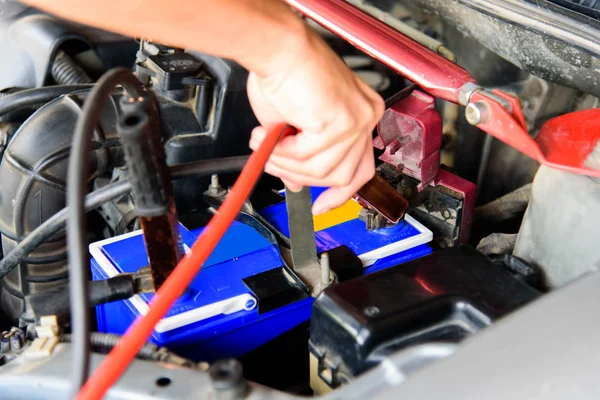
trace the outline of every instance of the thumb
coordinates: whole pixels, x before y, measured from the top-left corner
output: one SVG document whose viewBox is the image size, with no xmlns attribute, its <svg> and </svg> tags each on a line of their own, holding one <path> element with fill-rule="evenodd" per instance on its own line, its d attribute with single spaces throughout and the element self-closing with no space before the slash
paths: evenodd
<svg viewBox="0 0 600 400">
<path fill-rule="evenodd" d="M 287 180 L 283 180 L 282 178 L 283 183 L 285 184 L 286 190 L 289 190 L 293 192 L 298 192 L 302 190 L 303 186 L 297 184 Z"/>
</svg>

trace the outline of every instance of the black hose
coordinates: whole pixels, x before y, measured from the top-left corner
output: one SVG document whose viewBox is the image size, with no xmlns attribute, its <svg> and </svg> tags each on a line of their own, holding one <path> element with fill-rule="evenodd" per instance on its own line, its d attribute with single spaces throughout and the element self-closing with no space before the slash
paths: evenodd
<svg viewBox="0 0 600 400">
<path fill-rule="evenodd" d="M 27 89 L 20 87 L 10 87 L 1 91 L 0 92 L 0 98 L 4 98 L 16 93 L 26 90 L 28 90 Z"/>
<path fill-rule="evenodd" d="M 166 362 L 189 368 L 193 368 L 197 365 L 192 361 L 183 358 L 173 353 L 169 350 L 163 347 L 160 347 L 150 343 L 145 343 L 139 351 L 136 357 L 143 360 Z M 95 332 L 90 333 L 90 343 L 93 348 L 99 351 L 109 351 L 117 345 L 122 336 L 114 334 Z M 64 335 L 60 337 L 60 342 L 65 343 L 71 343 L 72 339 L 72 335 Z"/>
<path fill-rule="evenodd" d="M 0 116 L 0 121 L 5 122 L 20 121 L 24 121 L 42 106 L 44 104 L 35 104 L 35 105 L 24 107 L 17 110 Z M 5 89 L 0 92 L 0 99 L 28 89 L 20 87 L 11 87 L 6 89 Z"/>
<path fill-rule="evenodd" d="M 60 85 L 84 84 L 88 84 L 93 82 L 87 73 L 68 55 L 63 51 L 59 50 L 54 59 L 51 69 L 51 75 L 55 82 Z"/>
<path fill-rule="evenodd" d="M 69 217 L 67 223 L 67 236 L 70 285 L 70 298 L 72 322 L 73 355 L 71 367 L 72 371 L 72 393 L 75 397 L 87 380 L 89 372 L 89 316 L 86 269 L 84 266 L 88 264 L 86 215 L 84 199 L 88 190 L 88 178 L 90 167 L 88 154 L 92 146 L 93 133 L 98 124 L 105 104 L 118 84 L 122 85 L 132 98 L 136 99 L 144 95 L 145 90 L 139 81 L 130 70 L 123 68 L 116 68 L 104 74 L 90 92 L 84 104 L 82 112 L 78 119 L 74 134 L 71 153 L 69 159 L 67 185 L 67 203 L 69 207 Z"/>
<path fill-rule="evenodd" d="M 28 235 L 0 261 L 0 279 L 7 275 L 19 264 L 24 261 L 29 254 L 64 227 L 68 217 L 69 209 L 64 208 L 52 216 Z M 239 172 L 246 163 L 248 155 L 228 158 L 198 161 L 172 166 L 169 170 L 172 179 L 178 179 L 194 175 L 201 176 Z M 107 202 L 123 196 L 131 191 L 131 185 L 126 181 L 120 181 L 108 185 L 89 194 L 85 198 L 85 210 L 90 211 Z"/>
<path fill-rule="evenodd" d="M 88 89 L 92 87 L 92 85 L 65 85 L 61 86 L 51 86 L 33 89 L 23 90 L 0 99 L 0 116 L 21 109 L 47 103 L 62 95 L 68 94 L 80 90 Z"/>
</svg>

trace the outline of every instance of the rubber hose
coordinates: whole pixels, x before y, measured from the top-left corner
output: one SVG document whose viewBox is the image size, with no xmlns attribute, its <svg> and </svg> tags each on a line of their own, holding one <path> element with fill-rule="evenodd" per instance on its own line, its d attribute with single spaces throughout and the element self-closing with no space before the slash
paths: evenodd
<svg viewBox="0 0 600 400">
<path fill-rule="evenodd" d="M 0 121 L 4 122 L 15 121 L 23 121 L 40 108 L 44 104 L 37 104 L 25 107 L 18 110 L 0 116 Z M 1 91 L 0 94 L 0 99 L 7 97 L 10 95 L 26 90 L 26 88 L 16 87 L 12 87 Z"/>
<path fill-rule="evenodd" d="M 55 82 L 61 85 L 84 84 L 88 84 L 93 82 L 87 73 L 68 55 L 64 52 L 59 50 L 55 57 L 54 61 L 51 68 L 51 75 Z"/>
<path fill-rule="evenodd" d="M 13 94 L 7 95 L 6 97 L 0 98 L 0 116 L 19 109 L 47 103 L 62 95 L 74 92 L 80 90 L 88 89 L 92 87 L 92 85 L 71 85 L 51 86 L 39 88 L 23 90 Z"/>
<path fill-rule="evenodd" d="M 0 280 L 23 261 L 42 244 L 64 227 L 68 214 L 68 208 L 63 208 L 39 226 L 28 235 L 0 261 Z M 172 179 L 178 179 L 195 175 L 200 176 L 229 173 L 240 171 L 248 160 L 248 156 L 238 156 L 220 159 L 204 160 L 172 166 L 169 170 Z M 119 181 L 108 185 L 87 195 L 85 199 L 85 209 L 90 211 L 109 201 L 118 198 L 131 191 L 131 185 L 126 181 Z"/>
<path fill-rule="evenodd" d="M 73 128 L 81 112 L 79 96 L 62 96 L 38 111 L 22 124 L 7 146 L 0 168 L 0 181 L 2 185 L 0 200 L 0 230 L 4 254 L 8 255 L 25 239 L 47 219 L 64 208 L 65 200 L 67 166 L 73 134 Z M 17 321 L 23 312 L 23 297 L 28 294 L 46 290 L 64 283 L 69 279 L 66 263 L 67 249 L 64 233 L 60 233 L 46 242 L 19 264 L 18 268 L 1 281 L 3 288 L 0 298 L 3 310 L 12 321 Z M 95 150 L 87 155 L 96 167 L 92 175 L 105 173 L 110 167 L 108 152 L 119 144 L 114 140 L 106 140 L 117 135 L 111 132 L 110 115 L 117 115 L 118 110 L 112 104 L 105 109 L 107 119 L 101 122 L 97 131 Z M 0 104 L 5 101 L 31 91 L 25 90 L 0 99 Z M 44 90 L 33 89 L 37 93 L 57 95 L 55 88 Z"/>
<path fill-rule="evenodd" d="M 68 160 L 67 187 L 67 203 L 69 207 L 69 217 L 67 223 L 67 236 L 70 288 L 70 302 L 71 306 L 73 343 L 72 366 L 72 390 L 75 395 L 87 380 L 89 369 L 89 325 L 90 311 L 87 305 L 88 297 L 86 272 L 89 268 L 86 213 L 84 199 L 88 191 L 88 181 L 92 170 L 88 151 L 93 148 L 94 134 L 97 126 L 100 122 L 103 111 L 116 87 L 120 84 L 134 100 L 144 95 L 145 90 L 141 83 L 130 70 L 123 68 L 116 68 L 103 75 L 89 93 L 75 127 Z"/>
</svg>

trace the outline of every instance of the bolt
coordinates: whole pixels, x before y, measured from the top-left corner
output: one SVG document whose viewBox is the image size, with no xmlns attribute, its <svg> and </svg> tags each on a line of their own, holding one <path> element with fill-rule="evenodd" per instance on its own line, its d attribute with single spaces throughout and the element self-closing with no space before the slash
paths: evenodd
<svg viewBox="0 0 600 400">
<path fill-rule="evenodd" d="M 205 196 L 206 195 L 213 198 L 224 198 L 227 193 L 227 191 L 222 188 L 220 184 L 218 175 L 214 173 L 211 177 L 211 181 L 207 191 L 205 192 Z"/>
<path fill-rule="evenodd" d="M 204 361 L 197 363 L 197 369 L 204 372 L 208 371 L 210 367 L 210 365 L 208 362 Z"/>
<path fill-rule="evenodd" d="M 227 359 L 215 362 L 210 368 L 209 373 L 213 386 L 216 391 L 216 399 L 234 399 L 243 398 L 247 391 L 247 384 L 243 377 L 243 371 L 241 363 L 237 360 L 233 359 Z"/>
<path fill-rule="evenodd" d="M 460 88 L 459 95 L 459 104 L 462 105 L 467 105 L 471 97 L 474 92 L 482 90 L 482 88 L 476 84 L 472 82 L 468 82 Z"/>
<path fill-rule="evenodd" d="M 373 317 L 379 314 L 380 311 L 378 307 L 374 306 L 368 306 L 370 307 L 366 307 L 363 312 L 365 316 L 369 317 Z"/>
<path fill-rule="evenodd" d="M 2 338 L 0 341 L 0 353 L 6 353 L 10 351 L 10 340 L 7 338 Z"/>
<path fill-rule="evenodd" d="M 489 108 L 487 104 L 482 101 L 474 103 L 469 103 L 466 107 L 465 112 L 465 116 L 468 123 L 472 125 L 477 125 L 483 123 L 489 122 Z"/>
<path fill-rule="evenodd" d="M 22 339 L 19 335 L 15 335 L 10 338 L 10 347 L 11 351 L 16 352 L 20 351 L 22 349 L 23 341 L 22 343 Z"/>
<path fill-rule="evenodd" d="M 321 280 L 323 284 L 328 285 L 329 285 L 330 281 L 330 265 L 329 256 L 327 252 L 326 252 L 321 255 L 320 261 L 321 269 Z"/>
<path fill-rule="evenodd" d="M 220 187 L 218 175 L 217 174 L 213 174 L 211 177 L 211 185 L 210 183 L 211 188 L 216 189 L 217 189 Z"/>
</svg>

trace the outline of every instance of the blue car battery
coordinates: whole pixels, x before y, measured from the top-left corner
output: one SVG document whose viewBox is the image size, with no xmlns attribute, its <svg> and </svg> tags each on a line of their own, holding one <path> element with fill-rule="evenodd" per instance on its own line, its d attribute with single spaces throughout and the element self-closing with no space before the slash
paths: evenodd
<svg viewBox="0 0 600 400">
<path fill-rule="evenodd" d="M 169 348 L 191 359 L 211 361 L 220 358 L 241 356 L 310 319 L 313 298 L 299 289 L 281 294 L 276 302 L 261 306 L 261 296 L 250 282 L 281 279 L 287 282 L 282 269 L 283 264 L 278 249 L 251 227 L 234 221 L 186 292 L 176 302 L 168 313 L 157 325 L 150 339 L 152 343 Z M 350 200 L 346 205 L 315 218 L 316 244 L 320 253 L 343 245 L 347 246 L 361 259 L 366 273 L 389 267 L 430 253 L 431 232 L 407 214 L 405 220 L 393 227 L 369 232 L 358 218 L 359 206 Z M 110 278 L 120 273 L 133 273 L 146 266 L 148 262 L 141 230 L 90 244 L 92 278 L 97 280 Z M 136 319 L 147 312 L 153 294 L 141 294 L 125 300 L 97 306 L 97 323 L 99 332 L 123 334 Z M 285 203 L 270 206 L 261 211 L 261 215 L 283 234 L 288 236 L 287 216 Z M 189 249 L 203 229 L 190 231 L 182 226 L 181 233 L 185 248 Z M 313 199 L 318 195 L 320 189 L 313 189 Z"/>
</svg>

